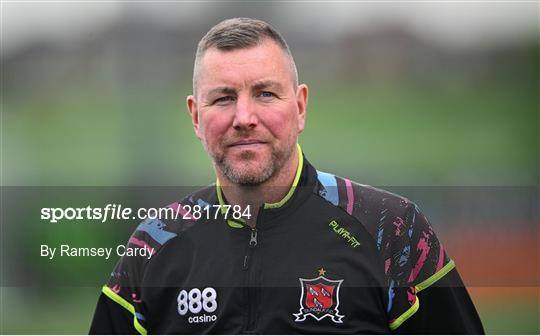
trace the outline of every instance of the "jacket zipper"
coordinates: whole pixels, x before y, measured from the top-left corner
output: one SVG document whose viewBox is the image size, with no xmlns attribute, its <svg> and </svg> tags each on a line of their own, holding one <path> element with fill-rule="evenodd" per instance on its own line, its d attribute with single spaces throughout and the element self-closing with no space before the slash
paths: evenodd
<svg viewBox="0 0 540 336">
<path fill-rule="evenodd" d="M 251 234 L 249 244 L 248 250 L 244 258 L 243 264 L 243 268 L 241 268 L 245 271 L 249 269 L 249 265 L 251 257 L 253 256 L 254 250 L 257 244 L 257 232 L 256 228 L 252 228 L 251 230 Z"/>
<path fill-rule="evenodd" d="M 253 254 L 258 242 L 257 237 L 258 232 L 256 228 L 252 228 L 251 231 L 249 244 L 244 258 L 242 267 L 243 271 L 246 271 L 246 289 L 245 287 L 248 308 L 247 311 L 247 318 L 244 330 L 246 333 L 254 329 L 256 311 L 257 303 L 256 292 L 257 288 L 250 285 L 254 284 L 253 275 L 255 271 L 253 265 Z"/>
</svg>

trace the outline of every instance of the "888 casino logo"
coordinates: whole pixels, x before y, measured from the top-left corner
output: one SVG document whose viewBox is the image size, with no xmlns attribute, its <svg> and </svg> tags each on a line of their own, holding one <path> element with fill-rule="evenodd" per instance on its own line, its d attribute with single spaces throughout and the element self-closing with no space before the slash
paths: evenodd
<svg viewBox="0 0 540 336">
<path fill-rule="evenodd" d="M 184 316 L 188 315 L 188 323 L 207 323 L 216 321 L 217 317 L 214 313 L 218 309 L 217 297 L 217 293 L 215 289 L 211 287 L 205 287 L 202 291 L 198 288 L 192 288 L 189 292 L 185 290 L 180 291 L 177 297 L 177 311 L 180 316 Z"/>
</svg>

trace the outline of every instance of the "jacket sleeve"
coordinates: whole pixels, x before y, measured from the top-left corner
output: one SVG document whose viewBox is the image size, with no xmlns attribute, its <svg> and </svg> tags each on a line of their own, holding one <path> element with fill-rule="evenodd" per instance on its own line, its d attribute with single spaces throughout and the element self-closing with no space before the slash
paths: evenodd
<svg viewBox="0 0 540 336">
<path fill-rule="evenodd" d="M 100 296 L 89 333 L 124 334 L 147 334 L 148 315 L 144 297 L 145 293 L 143 283 L 144 274 L 150 259 L 141 255 L 130 256 L 126 254 L 119 259 L 106 284 L 102 288 L 102 292 Z M 130 238 L 126 246 L 134 248 L 146 248 L 152 256 L 160 246 L 159 242 L 163 242 L 176 235 L 163 230 L 164 224 L 156 219 L 148 219 L 141 223 Z"/>
<path fill-rule="evenodd" d="M 101 294 L 99 298 L 90 329 L 89 334 L 93 335 L 114 334 L 127 334 L 131 335 L 140 333 L 134 327 L 133 315 L 127 310 L 110 299 L 105 294 Z"/>
<path fill-rule="evenodd" d="M 480 319 L 472 301 L 456 269 L 453 269 L 436 283 L 417 294 L 417 298 L 419 303 L 419 307 L 415 314 L 405 321 L 395 331 L 396 334 L 483 334 L 485 333 Z"/>
<path fill-rule="evenodd" d="M 137 248 L 144 248 L 149 256 L 135 255 L 131 256 L 127 253 L 121 257 L 111 273 L 107 284 L 103 286 L 89 333 L 98 334 L 102 333 L 111 334 L 147 334 L 148 327 L 152 319 L 148 310 L 146 293 L 149 285 L 143 281 L 149 264 L 154 257 L 166 242 L 176 237 L 177 233 L 165 229 L 167 225 L 159 219 L 148 218 L 139 224 L 127 243 L 126 247 Z"/>
<path fill-rule="evenodd" d="M 393 218 L 393 227 L 388 234 L 386 255 L 387 259 L 387 274 L 389 281 L 388 300 L 389 328 L 396 333 L 433 334 L 441 333 L 478 334 L 484 333 L 479 317 L 459 275 L 455 267 L 455 263 L 447 254 L 442 244 L 435 234 L 428 220 L 414 203 L 408 203 L 406 214 L 402 217 Z"/>
</svg>

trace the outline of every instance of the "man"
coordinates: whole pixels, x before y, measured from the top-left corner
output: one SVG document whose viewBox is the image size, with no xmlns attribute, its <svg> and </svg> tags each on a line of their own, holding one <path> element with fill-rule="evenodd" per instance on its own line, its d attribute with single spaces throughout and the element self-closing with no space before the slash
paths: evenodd
<svg viewBox="0 0 540 336">
<path fill-rule="evenodd" d="M 150 246 L 156 251 L 152 258 L 125 257 L 120 260 L 100 298 L 90 333 L 322 333 L 483 333 L 481 322 L 456 270 L 419 209 L 405 198 L 317 170 L 307 160 L 297 143 L 298 135 L 304 130 L 308 90 L 307 85 L 298 83 L 295 63 L 285 41 L 271 26 L 259 20 L 237 18 L 224 21 L 213 27 L 199 43 L 194 68 L 193 95 L 186 98 L 195 133 L 212 159 L 217 179 L 216 184 L 193 194 L 170 206 L 183 214 L 178 220 L 146 220 L 136 229 L 129 244 Z"/>
</svg>

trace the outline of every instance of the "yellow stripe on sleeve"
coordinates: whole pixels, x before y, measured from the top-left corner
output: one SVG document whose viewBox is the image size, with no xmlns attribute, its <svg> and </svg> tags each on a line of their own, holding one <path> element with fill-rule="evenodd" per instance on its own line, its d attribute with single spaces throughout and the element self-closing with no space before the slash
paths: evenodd
<svg viewBox="0 0 540 336">
<path fill-rule="evenodd" d="M 389 325 L 390 329 L 393 330 L 397 329 L 400 325 L 416 313 L 419 308 L 419 300 L 417 296 L 415 302 L 406 312 L 401 315 L 391 323 Z"/>
<path fill-rule="evenodd" d="M 455 268 L 455 264 L 453 260 L 450 260 L 446 265 L 434 274 L 427 279 L 415 286 L 416 294 L 432 285 L 443 277 Z M 420 304 L 418 296 L 416 296 L 416 300 L 414 304 L 406 311 L 391 323 L 389 325 L 390 329 L 393 330 L 397 329 L 400 325 L 412 316 L 418 311 Z"/>
<path fill-rule="evenodd" d="M 135 329 L 142 335 L 147 335 L 147 330 L 141 325 L 136 317 L 136 311 L 134 306 L 119 295 L 113 291 L 106 285 L 102 287 L 102 291 L 105 295 L 118 304 L 127 310 L 133 315 L 134 319 L 133 321 Z"/>
<path fill-rule="evenodd" d="M 439 280 L 453 269 L 455 268 L 455 264 L 453 260 L 450 260 L 446 265 L 437 272 L 428 278 L 417 285 L 415 287 L 417 293 L 427 288 Z"/>
</svg>

